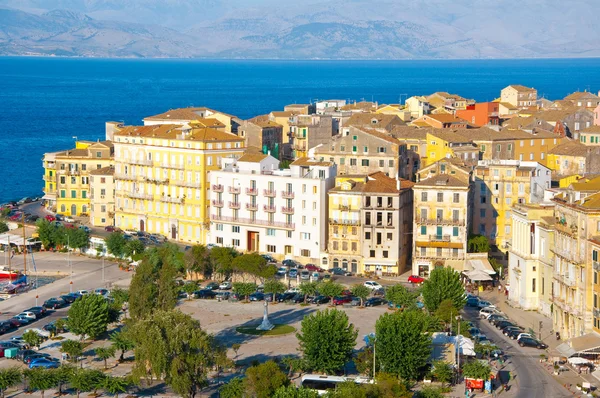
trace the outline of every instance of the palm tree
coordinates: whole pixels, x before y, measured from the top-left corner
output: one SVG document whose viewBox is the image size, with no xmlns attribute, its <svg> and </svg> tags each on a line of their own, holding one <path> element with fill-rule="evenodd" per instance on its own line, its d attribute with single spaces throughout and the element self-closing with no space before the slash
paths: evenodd
<svg viewBox="0 0 600 398">
<path fill-rule="evenodd" d="M 113 347 L 118 350 L 121 350 L 121 355 L 120 353 L 119 361 L 123 361 L 125 352 L 134 348 L 134 343 L 126 336 L 125 332 L 121 331 L 117 331 L 110 335 L 110 339 L 113 343 Z"/>
<path fill-rule="evenodd" d="M 115 356 L 115 353 L 116 349 L 113 345 L 109 347 L 100 347 L 95 349 L 95 354 L 99 359 L 104 360 L 104 369 L 107 369 L 107 360 L 110 358 Z"/>
<path fill-rule="evenodd" d="M 304 282 L 299 285 L 300 292 L 305 295 L 304 296 L 304 303 L 308 302 L 307 301 L 307 297 L 310 295 L 314 295 L 316 293 L 317 289 L 317 283 L 315 282 Z"/>
<path fill-rule="evenodd" d="M 118 398 L 118 393 L 125 393 L 129 387 L 130 383 L 126 378 L 108 376 L 104 380 L 102 386 L 105 391 L 111 394 L 115 394 L 115 398 Z"/>
</svg>

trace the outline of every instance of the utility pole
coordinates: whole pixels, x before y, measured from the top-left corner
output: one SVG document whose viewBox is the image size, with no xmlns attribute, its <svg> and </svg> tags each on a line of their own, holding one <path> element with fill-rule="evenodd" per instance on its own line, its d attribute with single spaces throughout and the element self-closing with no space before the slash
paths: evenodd
<svg viewBox="0 0 600 398">
<path fill-rule="evenodd" d="M 374 336 L 373 341 L 373 382 L 375 381 L 376 367 L 376 339 Z"/>
<path fill-rule="evenodd" d="M 72 288 L 73 284 L 72 279 L 72 265 L 70 259 L 70 241 L 68 233 L 67 236 L 67 251 L 68 249 L 67 256 L 67 260 L 70 270 L 70 293 L 72 293 Z"/>
<path fill-rule="evenodd" d="M 104 285 L 105 281 L 105 270 L 104 266 L 105 268 L 104 259 L 104 254 L 102 257 L 102 281 Z"/>
<path fill-rule="evenodd" d="M 27 253 L 26 240 L 25 223 L 24 219 L 25 217 L 25 213 L 23 213 L 22 216 L 22 222 L 23 242 L 23 247 L 24 267 L 24 274 L 27 275 Z M 10 274 L 9 277 L 10 279 Z"/>
</svg>

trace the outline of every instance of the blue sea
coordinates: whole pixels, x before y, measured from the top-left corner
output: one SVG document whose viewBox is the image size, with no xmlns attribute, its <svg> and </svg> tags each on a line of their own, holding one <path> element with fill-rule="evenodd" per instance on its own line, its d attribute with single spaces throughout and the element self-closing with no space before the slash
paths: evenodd
<svg viewBox="0 0 600 398">
<path fill-rule="evenodd" d="M 172 108 L 191 106 L 206 106 L 245 118 L 281 109 L 288 103 L 304 103 L 321 99 L 373 100 L 382 103 L 397 103 L 408 96 L 446 91 L 481 101 L 494 100 L 502 88 L 510 84 L 521 84 L 537 88 L 540 95 L 555 100 L 577 90 L 600 90 L 600 59 L 544 60 L 463 60 L 441 61 L 300 61 L 194 60 L 131 60 L 6 57 L 0 60 L 0 202 L 42 194 L 42 153 L 71 148 L 74 144 L 74 138 L 90 140 L 103 139 L 105 121 L 123 121 L 127 124 L 140 124 L 143 117 L 163 112 Z"/>
</svg>

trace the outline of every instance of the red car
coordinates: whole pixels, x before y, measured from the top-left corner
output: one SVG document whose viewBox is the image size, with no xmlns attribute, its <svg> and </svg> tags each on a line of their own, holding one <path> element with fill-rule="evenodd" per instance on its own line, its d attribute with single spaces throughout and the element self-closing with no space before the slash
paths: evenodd
<svg viewBox="0 0 600 398">
<path fill-rule="evenodd" d="M 45 218 L 47 221 L 52 222 L 56 220 L 56 218 L 54 216 L 50 215 L 46 215 Z"/>
<path fill-rule="evenodd" d="M 317 271 L 317 272 L 321 269 L 314 264 L 307 264 L 305 267 L 306 270 L 309 271 L 313 272 Z"/>
<path fill-rule="evenodd" d="M 63 226 L 68 229 L 74 229 L 76 228 L 75 225 L 68 223 L 64 223 Z"/>
<path fill-rule="evenodd" d="M 352 297 L 350 296 L 337 296 L 339 297 L 334 297 L 333 302 L 334 305 L 342 305 L 346 303 L 351 303 L 352 299 Z"/>
<path fill-rule="evenodd" d="M 419 284 L 424 282 L 424 278 L 416 275 L 412 275 L 408 277 L 408 282 L 415 284 Z"/>
<path fill-rule="evenodd" d="M 121 229 L 117 227 L 113 226 L 106 226 L 105 229 L 105 231 L 110 232 L 121 232 Z"/>
</svg>

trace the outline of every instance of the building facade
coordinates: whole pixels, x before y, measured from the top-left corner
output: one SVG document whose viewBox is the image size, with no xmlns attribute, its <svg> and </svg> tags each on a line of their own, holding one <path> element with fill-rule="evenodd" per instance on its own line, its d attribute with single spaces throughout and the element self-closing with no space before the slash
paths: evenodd
<svg viewBox="0 0 600 398">
<path fill-rule="evenodd" d="M 115 209 L 115 195 L 114 172 L 114 166 L 110 166 L 90 171 L 90 221 L 91 225 L 102 227 L 114 225 Z"/>
<path fill-rule="evenodd" d="M 506 103 L 518 108 L 521 109 L 530 108 L 528 107 L 536 106 L 537 100 L 537 91 L 533 88 L 526 87 L 521 85 L 511 85 L 501 90 L 501 103 Z"/>
</svg>

